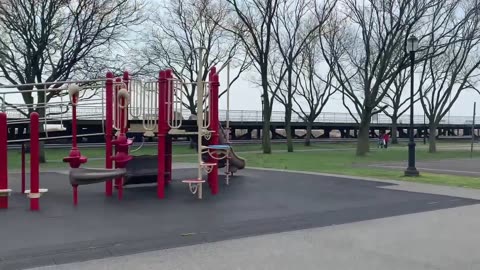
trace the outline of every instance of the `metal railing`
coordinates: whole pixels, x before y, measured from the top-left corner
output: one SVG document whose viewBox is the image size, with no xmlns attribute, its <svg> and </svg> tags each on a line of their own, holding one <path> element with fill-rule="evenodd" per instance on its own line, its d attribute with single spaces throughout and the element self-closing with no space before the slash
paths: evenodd
<svg viewBox="0 0 480 270">
<path fill-rule="evenodd" d="M 230 110 L 229 115 L 230 121 L 237 122 L 262 122 L 263 120 L 262 111 L 248 110 Z M 356 123 L 355 118 L 348 113 L 334 112 L 324 112 L 317 117 L 314 122 L 323 123 Z M 472 116 L 452 116 L 446 117 L 441 121 L 441 124 L 472 124 Z M 390 117 L 384 114 L 378 114 L 371 118 L 371 123 L 376 124 L 389 124 L 392 122 Z M 273 111 L 271 117 L 271 122 L 285 122 L 285 113 L 281 111 Z M 414 123 L 419 124 L 428 124 L 428 119 L 425 119 L 423 115 L 414 115 Z M 410 115 L 402 115 L 397 121 L 398 124 L 408 124 L 410 121 Z M 293 113 L 291 121 L 295 123 L 302 123 L 306 121 L 296 114 Z M 219 117 L 221 121 L 226 121 L 226 111 L 224 110 L 219 112 Z M 480 123 L 480 116 L 475 118 L 475 123 Z M 356 119 L 361 119 L 357 115 Z"/>
<path fill-rule="evenodd" d="M 91 105 L 87 102 L 78 108 L 77 115 L 78 119 L 83 120 L 102 120 L 105 111 L 94 101 Z M 228 119 L 232 122 L 263 122 L 262 111 L 252 110 L 230 110 Z M 334 112 L 323 112 L 316 118 L 315 122 L 324 123 L 355 123 L 355 119 L 348 113 Z M 441 124 L 472 124 L 472 116 L 446 116 L 441 122 Z M 56 114 L 55 118 L 71 119 L 71 111 L 56 115 L 62 111 L 61 107 L 49 106 L 49 113 Z M 386 114 L 379 114 L 372 117 L 371 124 L 390 124 L 391 120 Z M 271 117 L 271 122 L 285 122 L 285 113 L 281 111 L 273 111 Z M 13 109 L 5 110 L 9 119 L 26 119 L 26 117 Z M 428 119 L 424 119 L 424 115 L 414 115 L 414 122 L 417 124 L 428 124 Z M 410 120 L 408 115 L 404 115 L 397 120 L 397 124 L 408 124 Z M 219 110 L 219 117 L 220 121 L 226 121 L 227 115 L 227 110 Z M 292 114 L 292 122 L 297 123 L 306 122 L 296 114 Z M 188 120 L 190 113 L 183 111 L 183 118 Z M 475 118 L 475 123 L 480 123 L 480 116 Z M 142 115 L 137 119 L 142 120 Z"/>
</svg>

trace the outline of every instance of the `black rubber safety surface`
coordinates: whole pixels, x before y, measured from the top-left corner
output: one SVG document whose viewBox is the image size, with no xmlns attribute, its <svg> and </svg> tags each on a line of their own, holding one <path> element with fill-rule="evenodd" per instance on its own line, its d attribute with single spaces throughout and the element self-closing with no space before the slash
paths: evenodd
<svg viewBox="0 0 480 270">
<path fill-rule="evenodd" d="M 10 198 L 10 208 L 0 213 L 0 269 L 19 269 L 37 266 L 58 264 L 131 254 L 141 252 L 270 233 L 317 227 L 419 212 L 476 204 L 477 200 L 383 189 L 385 183 L 303 174 L 250 170 L 243 170 L 232 179 L 228 187 L 222 183 L 220 193 L 215 196 L 210 196 L 208 188 L 204 189 L 204 199 L 200 201 L 190 194 L 186 185 L 179 181 L 195 176 L 195 170 L 174 170 L 174 182 L 166 189 L 166 197 L 163 201 L 156 198 L 156 188 L 152 186 L 130 186 L 125 189 L 123 201 L 118 201 L 116 197 L 105 198 L 103 184 L 79 187 L 79 205 L 74 208 L 67 174 L 57 173 L 41 173 L 41 187 L 50 189 L 40 200 L 41 212 L 30 212 L 28 199 L 19 193 L 19 175 L 13 175 L 10 180 L 16 193 Z"/>
</svg>

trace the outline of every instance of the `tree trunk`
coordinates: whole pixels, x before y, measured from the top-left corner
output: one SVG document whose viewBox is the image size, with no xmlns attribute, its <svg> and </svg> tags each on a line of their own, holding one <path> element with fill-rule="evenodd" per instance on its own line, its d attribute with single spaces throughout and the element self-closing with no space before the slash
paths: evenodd
<svg viewBox="0 0 480 270">
<path fill-rule="evenodd" d="M 356 156 L 365 156 L 367 152 L 369 152 L 370 147 L 369 134 L 370 122 L 371 120 L 369 116 L 363 116 L 361 120 L 360 124 L 358 137 L 357 142 Z"/>
<path fill-rule="evenodd" d="M 197 113 L 196 96 L 195 97 L 196 85 L 194 84 L 191 85 L 190 94 L 185 95 L 187 100 L 188 108 L 189 112 L 190 110 L 191 115 L 195 115 L 196 117 Z M 192 80 L 193 82 L 193 77 Z"/>
<path fill-rule="evenodd" d="M 429 145 L 429 153 L 434 153 L 437 151 L 436 144 L 436 138 L 437 126 L 434 122 L 430 122 L 429 127 L 429 139 L 428 137 Z"/>
<path fill-rule="evenodd" d="M 271 147 L 270 128 L 270 120 L 269 118 L 264 120 L 263 127 L 262 141 L 263 153 L 266 154 L 270 154 L 271 152 Z"/>
<path fill-rule="evenodd" d="M 396 117 L 392 117 L 391 135 L 391 143 L 394 144 L 398 144 L 398 122 L 397 124 L 398 119 Z"/>
<path fill-rule="evenodd" d="M 293 152 L 293 145 L 292 134 L 291 123 L 286 123 L 286 128 L 287 146 L 287 151 L 289 152 Z"/>
<path fill-rule="evenodd" d="M 199 140 L 195 140 L 195 137 L 189 137 L 190 142 L 189 143 L 189 148 L 191 149 L 195 149 L 196 147 L 196 142 Z"/>
<path fill-rule="evenodd" d="M 270 154 L 271 152 L 271 143 L 270 132 L 270 128 L 271 110 L 270 112 L 268 98 L 266 98 L 264 102 L 263 115 L 263 124 L 262 137 L 262 141 L 263 153 L 266 154 Z M 268 97 L 268 94 L 264 95 Z"/>
<path fill-rule="evenodd" d="M 46 156 L 45 147 L 45 143 L 44 141 L 40 141 L 39 144 L 39 162 L 42 163 L 46 163 Z"/>
<path fill-rule="evenodd" d="M 286 118 L 285 120 L 286 124 L 287 150 L 289 152 L 293 152 L 293 148 L 292 131 L 291 126 L 292 104 L 292 91 L 293 93 L 292 86 L 293 88 L 292 83 L 293 67 L 290 65 L 288 65 L 287 78 L 287 92 L 288 90 L 287 99 L 286 110 L 285 114 Z M 293 63 L 293 60 L 291 54 L 289 58 L 289 63 Z"/>
<path fill-rule="evenodd" d="M 262 145 L 264 154 L 271 154 L 271 145 L 270 130 L 271 108 L 273 104 L 270 104 L 269 98 L 268 79 L 268 63 L 264 63 L 261 67 L 262 86 L 263 94 L 263 128 Z"/>
<path fill-rule="evenodd" d="M 305 141 L 305 146 L 311 146 L 312 129 L 312 127 L 313 123 L 310 121 L 307 122 L 307 127 Z"/>
</svg>

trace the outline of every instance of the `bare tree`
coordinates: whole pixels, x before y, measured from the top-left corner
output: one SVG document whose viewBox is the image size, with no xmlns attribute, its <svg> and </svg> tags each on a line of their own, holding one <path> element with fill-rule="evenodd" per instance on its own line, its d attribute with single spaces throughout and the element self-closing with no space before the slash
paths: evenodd
<svg viewBox="0 0 480 270">
<path fill-rule="evenodd" d="M 331 1 L 327 0 L 321 5 L 317 6 L 317 1 L 311 0 L 295 0 L 297 1 L 282 0 L 279 5 L 279 9 L 275 17 L 275 22 L 273 26 L 274 39 L 280 56 L 283 61 L 283 65 L 285 73 L 280 73 L 278 82 L 285 85 L 280 88 L 279 95 L 275 95 L 276 99 L 285 106 L 285 122 L 288 152 L 293 152 L 293 148 L 291 124 L 291 119 L 293 111 L 293 98 L 296 87 L 295 82 L 295 74 L 294 70 L 297 59 L 304 49 L 307 43 L 312 41 L 312 37 L 318 34 L 319 30 L 328 18 L 335 5 L 336 0 Z"/>
<path fill-rule="evenodd" d="M 392 139 L 391 144 L 398 144 L 398 122 L 399 118 L 405 114 L 409 110 L 410 106 L 410 100 L 411 98 L 409 92 L 403 91 L 408 88 L 407 85 L 410 79 L 407 69 L 403 69 L 405 70 L 400 71 L 395 79 L 389 89 L 384 89 L 385 93 L 385 97 L 383 101 L 379 105 L 380 108 L 384 108 L 384 114 L 391 119 L 391 131 Z M 417 90 L 413 98 L 414 98 L 414 105 L 419 99 L 418 91 Z"/>
<path fill-rule="evenodd" d="M 97 73 L 99 69 L 103 69 L 106 61 L 111 60 L 112 51 L 119 42 L 125 41 L 128 28 L 141 22 L 142 17 L 141 12 L 143 5 L 140 1 L 116 0 L 80 0 L 76 1 L 48 0 L 41 1 L 31 0 L 6 0 L 0 2 L 0 73 L 2 78 L 14 85 L 63 81 L 75 78 L 83 79 Z M 44 92 L 38 92 L 36 104 L 32 92 L 33 86 L 18 88 L 28 109 L 16 108 L 21 113 L 27 117 L 32 111 L 37 111 L 41 117 L 45 117 L 45 107 L 39 105 L 47 103 L 60 93 L 56 91 Z M 60 87 L 62 84 L 51 84 L 50 88 Z M 44 152 L 40 158 L 45 161 Z"/>
<path fill-rule="evenodd" d="M 197 82 L 199 56 L 197 48 L 201 47 L 205 49 L 202 79 L 206 80 L 210 67 L 218 65 L 224 66 L 230 60 L 232 70 L 236 71 L 229 84 L 232 85 L 249 66 L 250 61 L 241 50 L 237 36 L 224 29 L 222 25 L 233 15 L 228 8 L 227 4 L 221 1 L 211 0 L 174 0 L 166 1 L 155 10 L 152 22 L 152 29 L 148 35 L 146 45 L 143 50 L 141 64 L 143 69 L 153 74 L 159 69 L 166 68 L 171 68 L 175 76 L 185 82 Z M 183 104 L 192 114 L 196 114 L 196 84 L 184 84 L 182 89 L 185 99 Z M 225 90 L 219 94 L 224 95 Z"/>
<path fill-rule="evenodd" d="M 325 106 L 328 102 L 331 96 L 337 91 L 338 87 L 334 80 L 333 74 L 329 71 L 326 76 L 322 76 L 320 71 L 321 67 L 321 54 L 319 50 L 317 42 L 309 42 L 305 47 L 297 62 L 296 75 L 296 81 L 297 91 L 293 98 L 294 101 L 298 108 L 299 109 L 294 109 L 295 113 L 307 123 L 307 128 L 305 140 L 305 145 L 310 147 L 311 141 L 313 124 L 317 118 L 322 112 Z M 318 41 L 316 38 L 314 41 Z"/>
<path fill-rule="evenodd" d="M 272 35 L 275 16 L 279 7 L 280 0 L 226 0 L 237 16 L 228 23 L 228 27 L 232 33 L 237 35 L 245 50 L 252 60 L 257 71 L 260 73 L 262 90 L 264 119 L 263 126 L 263 153 L 271 153 L 270 123 L 272 110 L 273 98 L 269 94 L 269 58 L 272 47 Z"/>
<path fill-rule="evenodd" d="M 436 131 L 440 122 L 452 107 L 460 95 L 465 91 L 469 89 L 477 90 L 476 85 L 479 81 L 480 51 L 480 5 L 478 1 L 461 1 L 461 5 L 457 5 L 453 7 L 452 15 L 449 19 L 449 26 L 454 27 L 460 24 L 460 27 L 447 49 L 445 53 L 434 58 L 426 59 L 421 63 L 419 90 L 421 103 L 429 123 L 429 152 L 436 152 Z M 432 31 L 425 40 L 425 47 L 429 50 L 434 50 L 442 44 L 442 39 L 437 31 Z M 435 27 L 435 22 L 432 22 L 431 28 Z"/>
<path fill-rule="evenodd" d="M 384 110 L 385 106 L 378 108 L 381 102 L 400 71 L 406 67 L 408 58 L 405 49 L 406 39 L 413 31 L 417 32 L 436 14 L 444 14 L 452 11 L 444 8 L 451 0 L 419 0 L 415 1 L 407 0 L 388 1 L 380 0 L 368 0 L 361 2 L 353 0 L 340 0 L 336 14 L 324 31 L 321 40 L 322 52 L 336 79 L 340 83 L 344 105 L 359 125 L 359 133 L 356 154 L 361 156 L 366 154 L 369 150 L 369 131 L 372 116 Z M 440 47 L 432 54 L 441 54 Z M 442 35 L 451 34 L 449 31 L 445 30 Z M 429 33 L 421 33 L 426 36 Z"/>
</svg>

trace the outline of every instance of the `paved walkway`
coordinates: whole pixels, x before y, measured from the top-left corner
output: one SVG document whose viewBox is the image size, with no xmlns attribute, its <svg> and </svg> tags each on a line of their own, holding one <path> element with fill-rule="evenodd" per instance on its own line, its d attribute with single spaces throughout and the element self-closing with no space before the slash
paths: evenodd
<svg viewBox="0 0 480 270">
<path fill-rule="evenodd" d="M 480 217 L 480 205 L 469 206 L 353 223 L 313 229 L 259 236 L 191 246 L 126 256 L 65 265 L 45 267 L 37 270 L 80 270 L 95 269 L 102 270 L 113 269 L 117 270 L 178 269 L 192 270 L 201 269 L 215 270 L 246 269 L 268 269 L 283 270 L 300 269 L 305 270 L 312 269 L 343 270 L 347 269 L 366 270 L 423 270 L 480 269 L 480 259 L 478 252 Z"/>
<path fill-rule="evenodd" d="M 480 236 L 477 231 L 480 226 L 480 205 L 472 205 L 369 220 L 317 228 L 270 234 L 162 250 L 77 263 L 36 268 L 38 270 L 60 270 L 113 269 L 117 270 L 128 269 L 142 270 L 153 269 L 206 269 L 211 270 L 252 269 L 313 269 L 343 270 L 347 269 L 370 270 L 405 270 L 421 270 L 480 269 L 480 258 L 477 253 Z M 480 199 L 480 191 L 455 187 L 449 187 L 418 183 L 384 180 L 374 180 L 387 184 L 378 188 L 458 197 L 472 199 Z M 309 173 L 307 174 L 328 177 L 328 174 Z"/>
<path fill-rule="evenodd" d="M 319 269 L 319 265 L 341 264 L 342 260 L 339 256 L 343 253 L 363 261 L 364 245 L 377 246 L 391 234 L 391 242 L 400 241 L 430 233 L 426 230 L 417 232 L 415 225 L 409 225 L 411 230 L 402 235 L 395 232 L 403 226 L 395 226 L 396 221 L 382 225 L 386 237 L 379 239 L 375 234 L 376 225 L 371 225 L 374 231 L 355 231 L 356 226 L 352 225 L 353 232 L 341 231 L 334 233 L 340 227 L 336 225 L 396 216 L 409 215 L 416 222 L 416 216 L 410 214 L 478 204 L 473 196 L 465 198 L 394 190 L 388 181 L 366 181 L 322 174 L 290 173 L 286 171 L 260 170 L 247 169 L 234 179 L 229 187 L 222 187 L 220 194 L 214 198 L 207 196 L 200 202 L 194 199 L 178 180 L 193 174 L 194 170 L 175 170 L 176 180 L 168 189 L 166 201 L 160 202 L 156 199 L 154 189 L 143 187 L 133 187 L 125 190 L 124 200 L 104 199 L 102 185 L 82 186 L 80 193 L 80 205 L 76 209 L 71 206 L 71 191 L 63 174 L 43 174 L 42 185 L 49 188 L 49 193 L 41 199 L 42 212 L 36 213 L 26 211 L 26 198 L 18 194 L 12 197 L 11 209 L 0 213 L 2 224 L 0 236 L 8 245 L 0 245 L 0 269 L 14 269 L 46 265 L 75 264 L 58 267 L 62 269 L 267 269 L 292 269 L 292 264 L 297 264 L 304 269 Z M 410 266 L 409 260 L 393 256 L 400 266 Z M 374 261 L 375 253 L 369 253 L 364 263 Z M 456 238 L 450 233 L 447 240 L 453 243 Z M 154 250 L 162 250 L 149 254 L 137 254 Z M 84 262 L 88 260 L 106 258 L 100 261 Z M 457 222 L 463 225 L 463 220 L 459 217 Z M 345 241 L 353 245 L 342 246 Z M 439 215 L 438 224 L 443 222 Z M 312 230 L 300 231 L 305 229 L 321 228 Z M 378 260 L 385 260 L 382 254 Z M 355 239 L 363 235 L 367 238 Z M 251 236 L 241 240 L 231 240 Z M 467 220 L 466 224 L 475 223 Z M 456 245 L 451 248 L 463 247 Z"/>
</svg>

